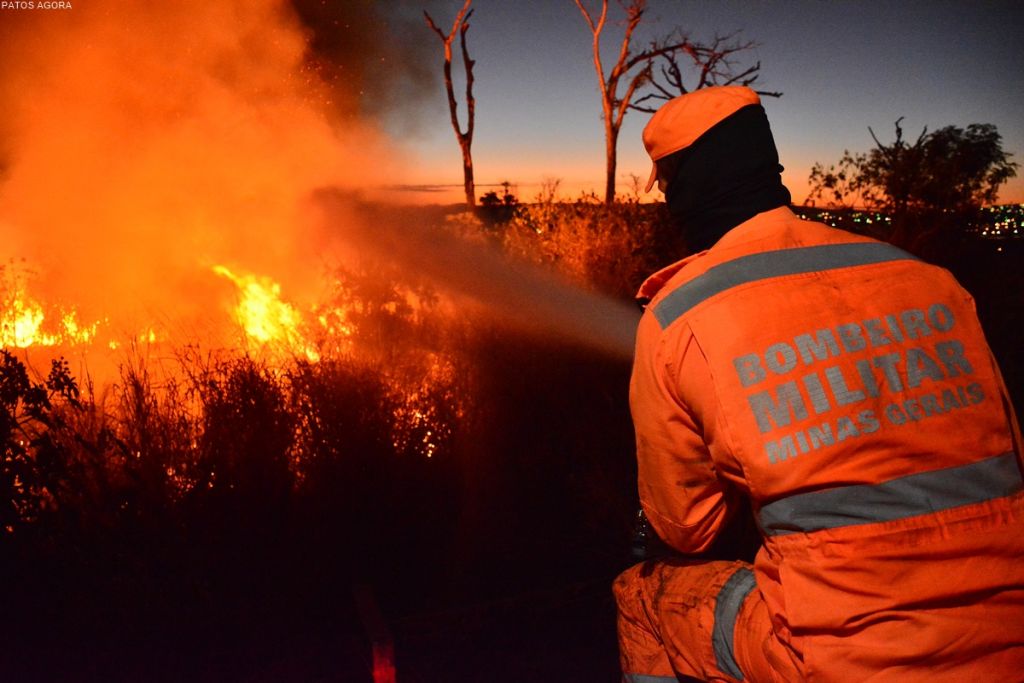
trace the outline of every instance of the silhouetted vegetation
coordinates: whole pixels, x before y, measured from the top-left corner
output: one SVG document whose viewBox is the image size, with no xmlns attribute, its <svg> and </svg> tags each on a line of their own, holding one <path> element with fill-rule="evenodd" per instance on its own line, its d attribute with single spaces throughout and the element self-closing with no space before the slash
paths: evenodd
<svg viewBox="0 0 1024 683">
<path fill-rule="evenodd" d="M 502 190 L 501 194 L 494 190 L 488 191 L 480 197 L 480 205 L 476 214 L 486 223 L 493 224 L 503 222 L 511 219 L 520 203 L 512 190 L 512 183 L 505 181 L 501 183 Z"/>
<path fill-rule="evenodd" d="M 918 253 L 940 257 L 943 249 L 956 245 L 967 229 L 977 221 L 982 206 L 996 202 L 999 187 L 1016 174 L 1017 164 L 1009 160 L 1012 155 L 1003 150 L 1001 137 L 993 124 L 971 124 L 965 129 L 950 125 L 929 133 L 926 127 L 912 144 L 904 139 L 900 119 L 895 122 L 895 141 L 885 144 L 870 131 L 876 146 L 866 153 L 852 154 L 847 150 L 838 163 L 827 167 L 816 163 L 810 174 L 811 200 L 821 200 L 830 206 L 861 207 L 891 216 L 890 231 L 880 237 Z"/>
</svg>

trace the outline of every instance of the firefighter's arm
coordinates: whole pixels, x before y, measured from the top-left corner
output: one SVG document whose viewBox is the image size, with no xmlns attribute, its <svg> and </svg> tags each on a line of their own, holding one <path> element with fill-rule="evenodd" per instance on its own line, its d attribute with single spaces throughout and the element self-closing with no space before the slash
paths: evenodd
<svg viewBox="0 0 1024 683">
<path fill-rule="evenodd" d="M 731 514 L 730 496 L 717 472 L 696 415 L 679 397 L 675 377 L 680 359 L 693 339 L 684 329 L 673 335 L 664 335 L 651 316 L 645 316 L 638 331 L 637 349 L 630 389 L 630 400 L 637 442 L 639 496 L 643 508 L 652 527 L 666 543 L 681 553 L 693 554 L 707 550 L 728 521 Z"/>
</svg>

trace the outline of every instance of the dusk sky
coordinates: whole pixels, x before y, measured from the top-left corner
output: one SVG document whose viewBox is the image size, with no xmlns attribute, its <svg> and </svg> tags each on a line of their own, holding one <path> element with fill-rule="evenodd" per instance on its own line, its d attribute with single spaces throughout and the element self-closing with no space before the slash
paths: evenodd
<svg viewBox="0 0 1024 683">
<path fill-rule="evenodd" d="M 795 0 L 786 2 L 653 0 L 639 44 L 678 25 L 699 41 L 737 30 L 759 46 L 741 56 L 743 65 L 761 61 L 760 89 L 783 92 L 783 97 L 764 99 L 785 170 L 784 179 L 798 203 L 806 197 L 808 172 L 815 161 L 836 162 L 845 150 L 866 151 L 872 146 L 869 125 L 883 142 L 893 140 L 895 119 L 903 117 L 904 136 L 914 140 L 925 125 L 931 130 L 948 125 L 995 123 L 1014 161 L 1024 161 L 1024 3 L 927 1 L 865 2 Z M 471 55 L 476 61 L 477 122 L 473 150 L 479 196 L 493 183 L 512 181 L 522 199 L 532 199 L 543 179 L 561 179 L 563 197 L 603 188 L 603 132 L 588 28 L 572 0 L 519 1 L 477 0 L 468 36 Z M 436 96 L 421 105 L 416 130 L 401 129 L 402 146 L 413 155 L 405 177 L 395 180 L 412 184 L 455 186 L 435 193 L 407 193 L 413 201 L 458 202 L 461 194 L 461 160 L 442 91 L 440 41 L 424 25 L 422 38 L 436 47 Z M 646 178 L 650 168 L 639 137 L 649 114 L 629 112 L 619 142 L 619 191 L 626 191 L 630 172 Z M 434 4 L 433 17 L 447 31 L 461 1 Z M 1020 176 L 1002 187 L 1000 202 L 1024 202 L 1024 180 Z M 606 27 L 607 70 L 622 31 L 620 24 Z"/>
</svg>

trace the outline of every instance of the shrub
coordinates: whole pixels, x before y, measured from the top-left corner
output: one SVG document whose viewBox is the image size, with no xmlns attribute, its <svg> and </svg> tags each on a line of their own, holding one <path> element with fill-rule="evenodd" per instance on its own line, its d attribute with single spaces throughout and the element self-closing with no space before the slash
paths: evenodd
<svg viewBox="0 0 1024 683">
<path fill-rule="evenodd" d="M 645 277 L 659 268 L 681 258 L 683 250 L 680 234 L 673 227 L 662 204 L 620 203 L 609 205 L 585 197 L 573 203 L 547 202 L 520 206 L 512 220 L 504 228 L 503 247 L 512 255 L 552 266 L 580 285 L 618 297 L 631 298 Z"/>
</svg>

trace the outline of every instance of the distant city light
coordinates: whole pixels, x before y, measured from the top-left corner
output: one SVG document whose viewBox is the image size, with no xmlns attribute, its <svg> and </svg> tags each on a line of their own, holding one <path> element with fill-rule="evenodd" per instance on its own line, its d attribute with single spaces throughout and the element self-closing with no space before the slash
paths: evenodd
<svg viewBox="0 0 1024 683">
<path fill-rule="evenodd" d="M 982 210 L 981 219 L 975 230 L 983 237 L 990 239 L 1019 239 L 1021 235 L 1021 227 L 1024 227 L 1024 204 L 1007 204 L 987 207 Z"/>
<path fill-rule="evenodd" d="M 1024 204 L 1005 204 L 983 208 L 977 223 L 968 227 L 968 231 L 988 240 L 1021 239 L 1024 226 Z M 884 226 L 892 223 L 891 218 L 883 213 L 854 210 L 832 209 L 818 209 L 811 207 L 797 207 L 797 214 L 801 219 L 818 221 L 834 227 L 845 228 L 856 232 L 861 231 L 884 233 Z"/>
</svg>

